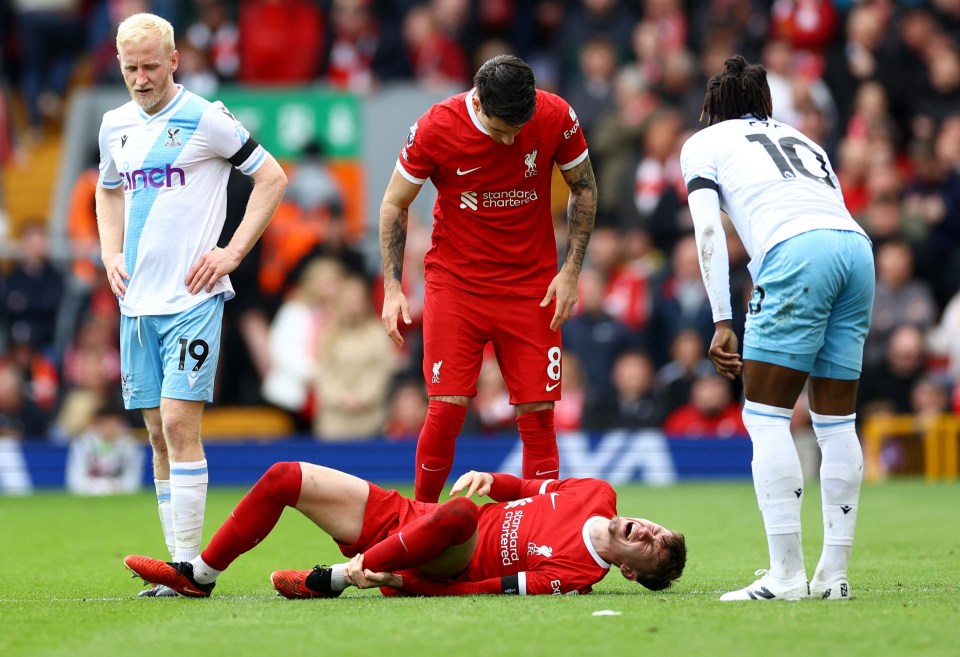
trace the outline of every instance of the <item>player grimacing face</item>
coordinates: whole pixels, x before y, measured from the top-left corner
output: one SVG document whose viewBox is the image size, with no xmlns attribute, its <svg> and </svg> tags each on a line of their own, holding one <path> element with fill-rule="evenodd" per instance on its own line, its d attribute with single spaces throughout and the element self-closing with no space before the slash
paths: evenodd
<svg viewBox="0 0 960 657">
<path fill-rule="evenodd" d="M 609 522 L 608 530 L 616 559 L 621 565 L 621 572 L 627 579 L 636 580 L 638 576 L 656 571 L 663 552 L 661 537 L 671 532 L 658 524 L 645 519 L 615 516 Z"/>
<path fill-rule="evenodd" d="M 509 124 L 497 117 L 487 115 L 483 110 L 478 98 L 474 95 L 473 100 L 474 108 L 478 118 L 491 137 L 495 142 L 507 145 L 511 145 L 524 125 L 514 126 Z"/>
<path fill-rule="evenodd" d="M 118 58 L 125 83 L 134 101 L 148 114 L 155 114 L 164 108 L 169 101 L 177 94 L 173 79 L 173 72 L 177 69 L 179 55 L 178 51 L 166 52 L 159 38 L 149 38 L 138 42 L 127 43 L 120 47 Z"/>
</svg>

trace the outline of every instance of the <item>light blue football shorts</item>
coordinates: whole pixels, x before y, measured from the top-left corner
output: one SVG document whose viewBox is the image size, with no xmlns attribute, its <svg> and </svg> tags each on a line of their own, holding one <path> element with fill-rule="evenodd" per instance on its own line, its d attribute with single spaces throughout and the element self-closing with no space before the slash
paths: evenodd
<svg viewBox="0 0 960 657">
<path fill-rule="evenodd" d="M 218 294 L 180 313 L 134 317 L 121 316 L 120 331 L 121 371 L 122 395 L 126 409 L 153 408 L 159 407 L 161 397 L 181 400 L 212 401 L 219 355 L 224 302 L 223 294 Z"/>
<path fill-rule="evenodd" d="M 859 379 L 862 366 L 863 345 L 869 328 L 875 289 L 875 272 L 871 244 L 867 238 L 857 232 L 819 229 L 798 235 L 775 246 L 764 258 L 748 308 L 744 338 L 743 358 L 782 366 L 807 372 L 812 376 L 848 380 Z"/>
</svg>

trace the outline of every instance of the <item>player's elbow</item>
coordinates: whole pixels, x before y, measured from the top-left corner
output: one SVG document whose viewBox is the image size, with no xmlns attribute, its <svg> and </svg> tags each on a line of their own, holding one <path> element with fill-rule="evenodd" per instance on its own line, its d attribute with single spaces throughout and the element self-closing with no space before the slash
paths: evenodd
<svg viewBox="0 0 960 657">
<path fill-rule="evenodd" d="M 275 193 L 280 195 L 284 194 L 288 184 L 288 178 L 282 166 L 271 156 L 257 172 L 253 176 L 254 182 L 256 186 L 262 186 L 268 188 Z"/>
<path fill-rule="evenodd" d="M 272 185 L 278 188 L 281 193 L 285 191 L 288 185 L 288 178 L 285 171 L 278 164 L 275 171 L 272 176 Z"/>
</svg>

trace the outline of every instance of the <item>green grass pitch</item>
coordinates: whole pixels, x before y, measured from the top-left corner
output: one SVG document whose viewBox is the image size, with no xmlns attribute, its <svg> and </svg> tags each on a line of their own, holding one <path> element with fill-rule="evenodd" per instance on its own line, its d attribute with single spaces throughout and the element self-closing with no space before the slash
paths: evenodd
<svg viewBox="0 0 960 657">
<path fill-rule="evenodd" d="M 384 599 L 374 591 L 352 590 L 337 600 L 289 601 L 274 596 L 267 577 L 276 568 L 305 568 L 337 560 L 338 554 L 331 541 L 299 514 L 288 510 L 269 539 L 241 558 L 221 577 L 212 599 L 136 599 L 140 584 L 121 566 L 124 554 L 164 555 L 153 495 L 109 498 L 78 498 L 48 492 L 27 498 L 0 498 L 0 657 L 61 655 L 103 657 L 143 655 L 226 657 L 387 655 L 391 657 L 616 655 L 855 656 L 960 656 L 960 485 L 903 480 L 864 487 L 851 573 L 852 602 L 835 604 L 814 600 L 791 603 L 717 603 L 720 593 L 747 584 L 767 559 L 760 518 L 750 482 L 686 484 L 661 488 L 621 486 L 620 508 L 625 514 L 646 516 L 686 533 L 690 553 L 686 575 L 674 589 L 654 594 L 611 573 L 589 596 Z M 805 546 L 808 574 L 812 575 L 820 549 L 819 492 L 810 481 L 804 507 Z M 244 492 L 237 489 L 212 489 L 209 499 L 205 534 L 208 538 Z M 602 609 L 619 615 L 593 616 Z"/>
</svg>

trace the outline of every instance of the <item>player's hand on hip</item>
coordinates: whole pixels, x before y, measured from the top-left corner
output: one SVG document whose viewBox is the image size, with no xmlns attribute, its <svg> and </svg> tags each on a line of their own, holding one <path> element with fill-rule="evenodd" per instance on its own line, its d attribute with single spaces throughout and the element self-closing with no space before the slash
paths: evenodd
<svg viewBox="0 0 960 657">
<path fill-rule="evenodd" d="M 475 493 L 480 497 L 488 495 L 493 482 L 493 477 L 491 473 L 473 471 L 469 471 L 460 477 L 453 486 L 450 492 L 451 497 L 466 489 L 465 497 L 470 498 Z"/>
<path fill-rule="evenodd" d="M 225 249 L 216 247 L 202 256 L 193 266 L 188 273 L 185 283 L 191 294 L 196 294 L 205 288 L 208 293 L 212 291 L 218 280 L 234 271 L 239 264 L 239 260 Z"/>
<path fill-rule="evenodd" d="M 709 348 L 708 355 L 720 375 L 728 379 L 732 380 L 741 374 L 743 365 L 738 350 L 738 340 L 731 326 L 724 324 L 718 324 Z"/>
<path fill-rule="evenodd" d="M 546 294 L 540 304 L 541 307 L 546 307 L 555 296 L 555 312 L 550 324 L 550 329 L 557 332 L 563 323 L 572 316 L 577 299 L 577 275 L 569 273 L 566 269 L 561 268 L 560 272 L 555 276 L 548 287 Z"/>
<path fill-rule="evenodd" d="M 404 340 L 399 331 L 398 324 L 398 320 L 402 317 L 404 324 L 409 325 L 413 322 L 410 317 L 409 304 L 407 298 L 399 288 L 385 291 L 381 320 L 387 334 L 397 347 L 402 347 Z"/>
<path fill-rule="evenodd" d="M 110 256 L 104 259 L 104 264 L 111 290 L 117 298 L 123 299 L 126 291 L 130 276 L 125 267 L 123 253 L 121 252 Z"/>
</svg>

